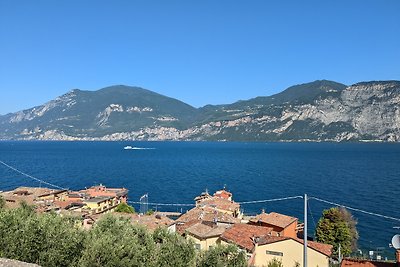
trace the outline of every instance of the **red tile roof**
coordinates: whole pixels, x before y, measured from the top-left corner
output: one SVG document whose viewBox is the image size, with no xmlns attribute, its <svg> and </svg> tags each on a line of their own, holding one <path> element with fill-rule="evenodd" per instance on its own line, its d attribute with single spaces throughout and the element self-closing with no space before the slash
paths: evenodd
<svg viewBox="0 0 400 267">
<path fill-rule="evenodd" d="M 232 197 L 232 193 L 229 192 L 225 190 L 218 190 L 220 191 L 216 191 L 214 194 L 215 197 L 224 198 L 224 199 L 228 199 Z"/>
<path fill-rule="evenodd" d="M 239 223 L 241 219 L 238 219 L 229 214 L 224 213 L 220 211 L 218 211 L 211 207 L 207 206 L 204 206 L 200 207 L 196 207 L 188 211 L 176 220 L 178 221 L 176 222 L 187 222 L 195 220 L 200 221 L 206 221 L 215 222 L 213 221 L 228 223 Z"/>
<path fill-rule="evenodd" d="M 206 222 L 199 222 L 191 226 L 186 229 L 186 232 L 200 239 L 203 239 L 220 236 L 225 230 L 230 227 L 224 226 L 218 226 L 215 224 L 210 223 Z"/>
<path fill-rule="evenodd" d="M 294 222 L 298 220 L 297 218 L 278 213 L 274 212 L 272 212 L 268 214 L 266 213 L 262 213 L 258 215 L 254 218 L 250 220 L 251 222 L 255 223 L 259 223 L 259 222 L 271 225 L 280 227 L 281 228 L 285 228 Z"/>
<path fill-rule="evenodd" d="M 221 235 L 221 239 L 228 242 L 236 244 L 241 247 L 246 249 L 251 252 L 254 248 L 254 243 L 253 238 L 259 238 L 266 237 L 271 234 L 273 228 L 252 225 L 244 224 L 234 224 L 231 228 L 227 230 Z"/>
<path fill-rule="evenodd" d="M 199 202 L 197 206 L 206 206 L 215 207 L 218 209 L 233 212 L 240 209 L 240 204 L 237 203 L 224 198 L 212 197 L 214 198 L 206 199 L 205 199 Z"/>
<path fill-rule="evenodd" d="M 393 262 L 372 261 L 371 260 L 351 259 L 343 259 L 341 265 L 341 267 L 395 267 L 400 266 L 400 264 L 398 265 L 397 263 Z"/>
</svg>

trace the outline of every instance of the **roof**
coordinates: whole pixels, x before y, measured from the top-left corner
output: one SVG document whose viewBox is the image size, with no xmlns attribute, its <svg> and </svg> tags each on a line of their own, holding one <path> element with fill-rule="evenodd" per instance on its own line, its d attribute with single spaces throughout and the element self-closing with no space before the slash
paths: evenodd
<svg viewBox="0 0 400 267">
<path fill-rule="evenodd" d="M 96 197 L 84 200 L 83 202 L 98 203 L 100 203 L 106 201 L 110 199 L 112 199 L 112 197 L 106 196 L 98 196 L 100 197 Z"/>
<path fill-rule="evenodd" d="M 197 223 L 191 226 L 186 229 L 186 232 L 200 239 L 205 239 L 213 237 L 217 237 L 221 235 L 224 231 L 225 232 L 228 227 L 226 226 L 218 226 L 215 224 L 204 222 L 197 222 Z"/>
<path fill-rule="evenodd" d="M 223 190 L 216 191 L 214 194 L 215 197 L 224 198 L 224 199 L 228 199 L 232 197 L 232 193 L 229 192 L 223 189 Z"/>
<path fill-rule="evenodd" d="M 203 200 L 198 203 L 198 206 L 207 206 L 214 207 L 221 210 L 229 211 L 233 212 L 236 210 L 240 209 L 240 204 L 237 203 L 233 201 L 228 200 L 228 199 L 216 197 L 211 197 L 213 198 L 205 199 Z"/>
<path fill-rule="evenodd" d="M 251 252 L 254 248 L 254 243 L 253 239 L 256 238 L 266 237 L 272 233 L 272 228 L 253 225 L 243 224 L 234 224 L 231 228 L 227 230 L 221 235 L 221 239 L 228 242 L 233 243 Z"/>
<path fill-rule="evenodd" d="M 56 195 L 61 193 L 68 192 L 68 190 L 64 189 L 66 190 L 53 190 L 49 192 L 43 193 L 45 194 L 38 195 L 38 197 L 43 197 L 52 195 Z"/>
<path fill-rule="evenodd" d="M 341 265 L 339 266 L 344 267 L 388 267 L 396 267 L 398 266 L 397 263 L 393 262 L 373 261 L 371 260 L 353 259 L 343 259 Z"/>
<path fill-rule="evenodd" d="M 137 224 L 144 225 L 147 229 L 152 230 L 154 230 L 160 227 L 169 227 L 169 226 L 174 224 L 175 221 L 165 216 L 160 215 L 160 214 L 155 213 L 151 215 L 149 215 L 129 214 L 132 222 Z"/>
<path fill-rule="evenodd" d="M 280 227 L 281 228 L 285 228 L 294 222 L 298 220 L 297 218 L 278 213 L 274 212 L 272 212 L 268 214 L 266 213 L 262 213 L 258 215 L 254 218 L 250 220 L 250 222 L 257 223 L 263 223 L 271 225 Z"/>
<path fill-rule="evenodd" d="M 129 219 L 133 224 L 137 224 L 145 226 L 146 228 L 150 230 L 154 230 L 160 227 L 167 227 L 173 224 L 174 224 L 174 220 L 171 219 L 165 216 L 155 213 L 151 215 L 141 215 L 134 213 L 135 214 L 123 213 L 118 213 L 114 212 L 109 214 L 113 215 L 111 216 L 116 216 Z M 86 217 L 94 220 L 92 221 L 96 221 L 100 219 L 104 216 L 108 216 L 108 214 L 97 214 L 93 215 L 90 215 Z"/>
<path fill-rule="evenodd" d="M 188 211 L 177 219 L 178 222 L 200 221 L 206 221 L 215 222 L 215 221 L 223 223 L 231 223 L 231 224 L 240 222 L 240 219 L 238 219 L 229 214 L 224 213 L 213 208 L 208 206 L 202 206 L 200 207 L 196 207 Z"/>
</svg>

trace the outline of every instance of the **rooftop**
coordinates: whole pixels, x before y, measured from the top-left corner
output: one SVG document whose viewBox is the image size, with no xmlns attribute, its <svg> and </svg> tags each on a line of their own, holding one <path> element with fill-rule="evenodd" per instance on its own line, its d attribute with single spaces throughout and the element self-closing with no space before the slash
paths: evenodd
<svg viewBox="0 0 400 267">
<path fill-rule="evenodd" d="M 200 239 L 205 239 L 213 237 L 217 237 L 219 236 L 229 228 L 228 226 L 217 226 L 216 224 L 204 222 L 197 222 L 196 224 L 192 225 L 186 229 L 186 232 Z"/>
<path fill-rule="evenodd" d="M 224 213 L 213 208 L 208 206 L 203 206 L 199 207 L 196 207 L 188 211 L 176 220 L 179 222 L 200 221 L 220 222 L 223 223 L 231 223 L 231 224 L 240 222 L 240 219 L 238 219 L 229 214 Z"/>
<path fill-rule="evenodd" d="M 221 239 L 228 242 L 233 243 L 251 252 L 254 248 L 254 238 L 268 237 L 272 232 L 273 228 L 252 225 L 244 224 L 234 224 L 231 228 L 227 230 L 221 235 Z"/>
<path fill-rule="evenodd" d="M 294 222 L 298 220 L 297 218 L 278 213 L 274 212 L 272 212 L 268 214 L 263 212 L 255 217 L 256 218 L 251 219 L 250 222 L 257 223 L 261 222 L 267 224 L 280 227 L 281 228 L 285 228 Z"/>
<path fill-rule="evenodd" d="M 197 206 L 207 206 L 214 207 L 221 210 L 229 211 L 233 212 L 240 209 L 240 204 L 239 204 L 235 202 L 224 198 L 212 197 L 213 198 L 205 199 L 203 200 L 198 203 Z"/>
<path fill-rule="evenodd" d="M 344 267 L 396 267 L 400 265 L 396 264 L 398 263 L 392 262 L 374 261 L 370 260 L 356 259 L 343 259 L 341 265 L 339 266 Z"/>
</svg>

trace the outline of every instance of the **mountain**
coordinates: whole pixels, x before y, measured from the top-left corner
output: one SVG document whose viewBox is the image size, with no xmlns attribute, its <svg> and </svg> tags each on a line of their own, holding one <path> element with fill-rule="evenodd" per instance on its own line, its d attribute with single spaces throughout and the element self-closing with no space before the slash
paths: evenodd
<svg viewBox="0 0 400 267">
<path fill-rule="evenodd" d="M 255 98 L 226 105 L 210 105 L 197 109 L 178 100 L 161 95 L 142 88 L 123 86 L 112 86 L 96 91 L 83 91 L 76 89 L 41 106 L 11 114 L 0 116 L 0 139 L 47 140 L 210 140 L 257 141 L 400 141 L 400 81 L 381 81 L 363 82 L 348 86 L 331 81 L 321 80 L 290 87 L 275 95 Z"/>
</svg>

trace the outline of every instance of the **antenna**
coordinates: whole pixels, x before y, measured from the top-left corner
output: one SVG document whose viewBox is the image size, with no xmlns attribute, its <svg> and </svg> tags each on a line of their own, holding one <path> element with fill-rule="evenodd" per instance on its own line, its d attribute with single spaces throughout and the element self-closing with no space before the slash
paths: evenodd
<svg viewBox="0 0 400 267">
<path fill-rule="evenodd" d="M 392 245 L 395 249 L 400 249 L 400 235 L 398 234 L 397 234 L 393 236 L 391 241 Z"/>
</svg>

